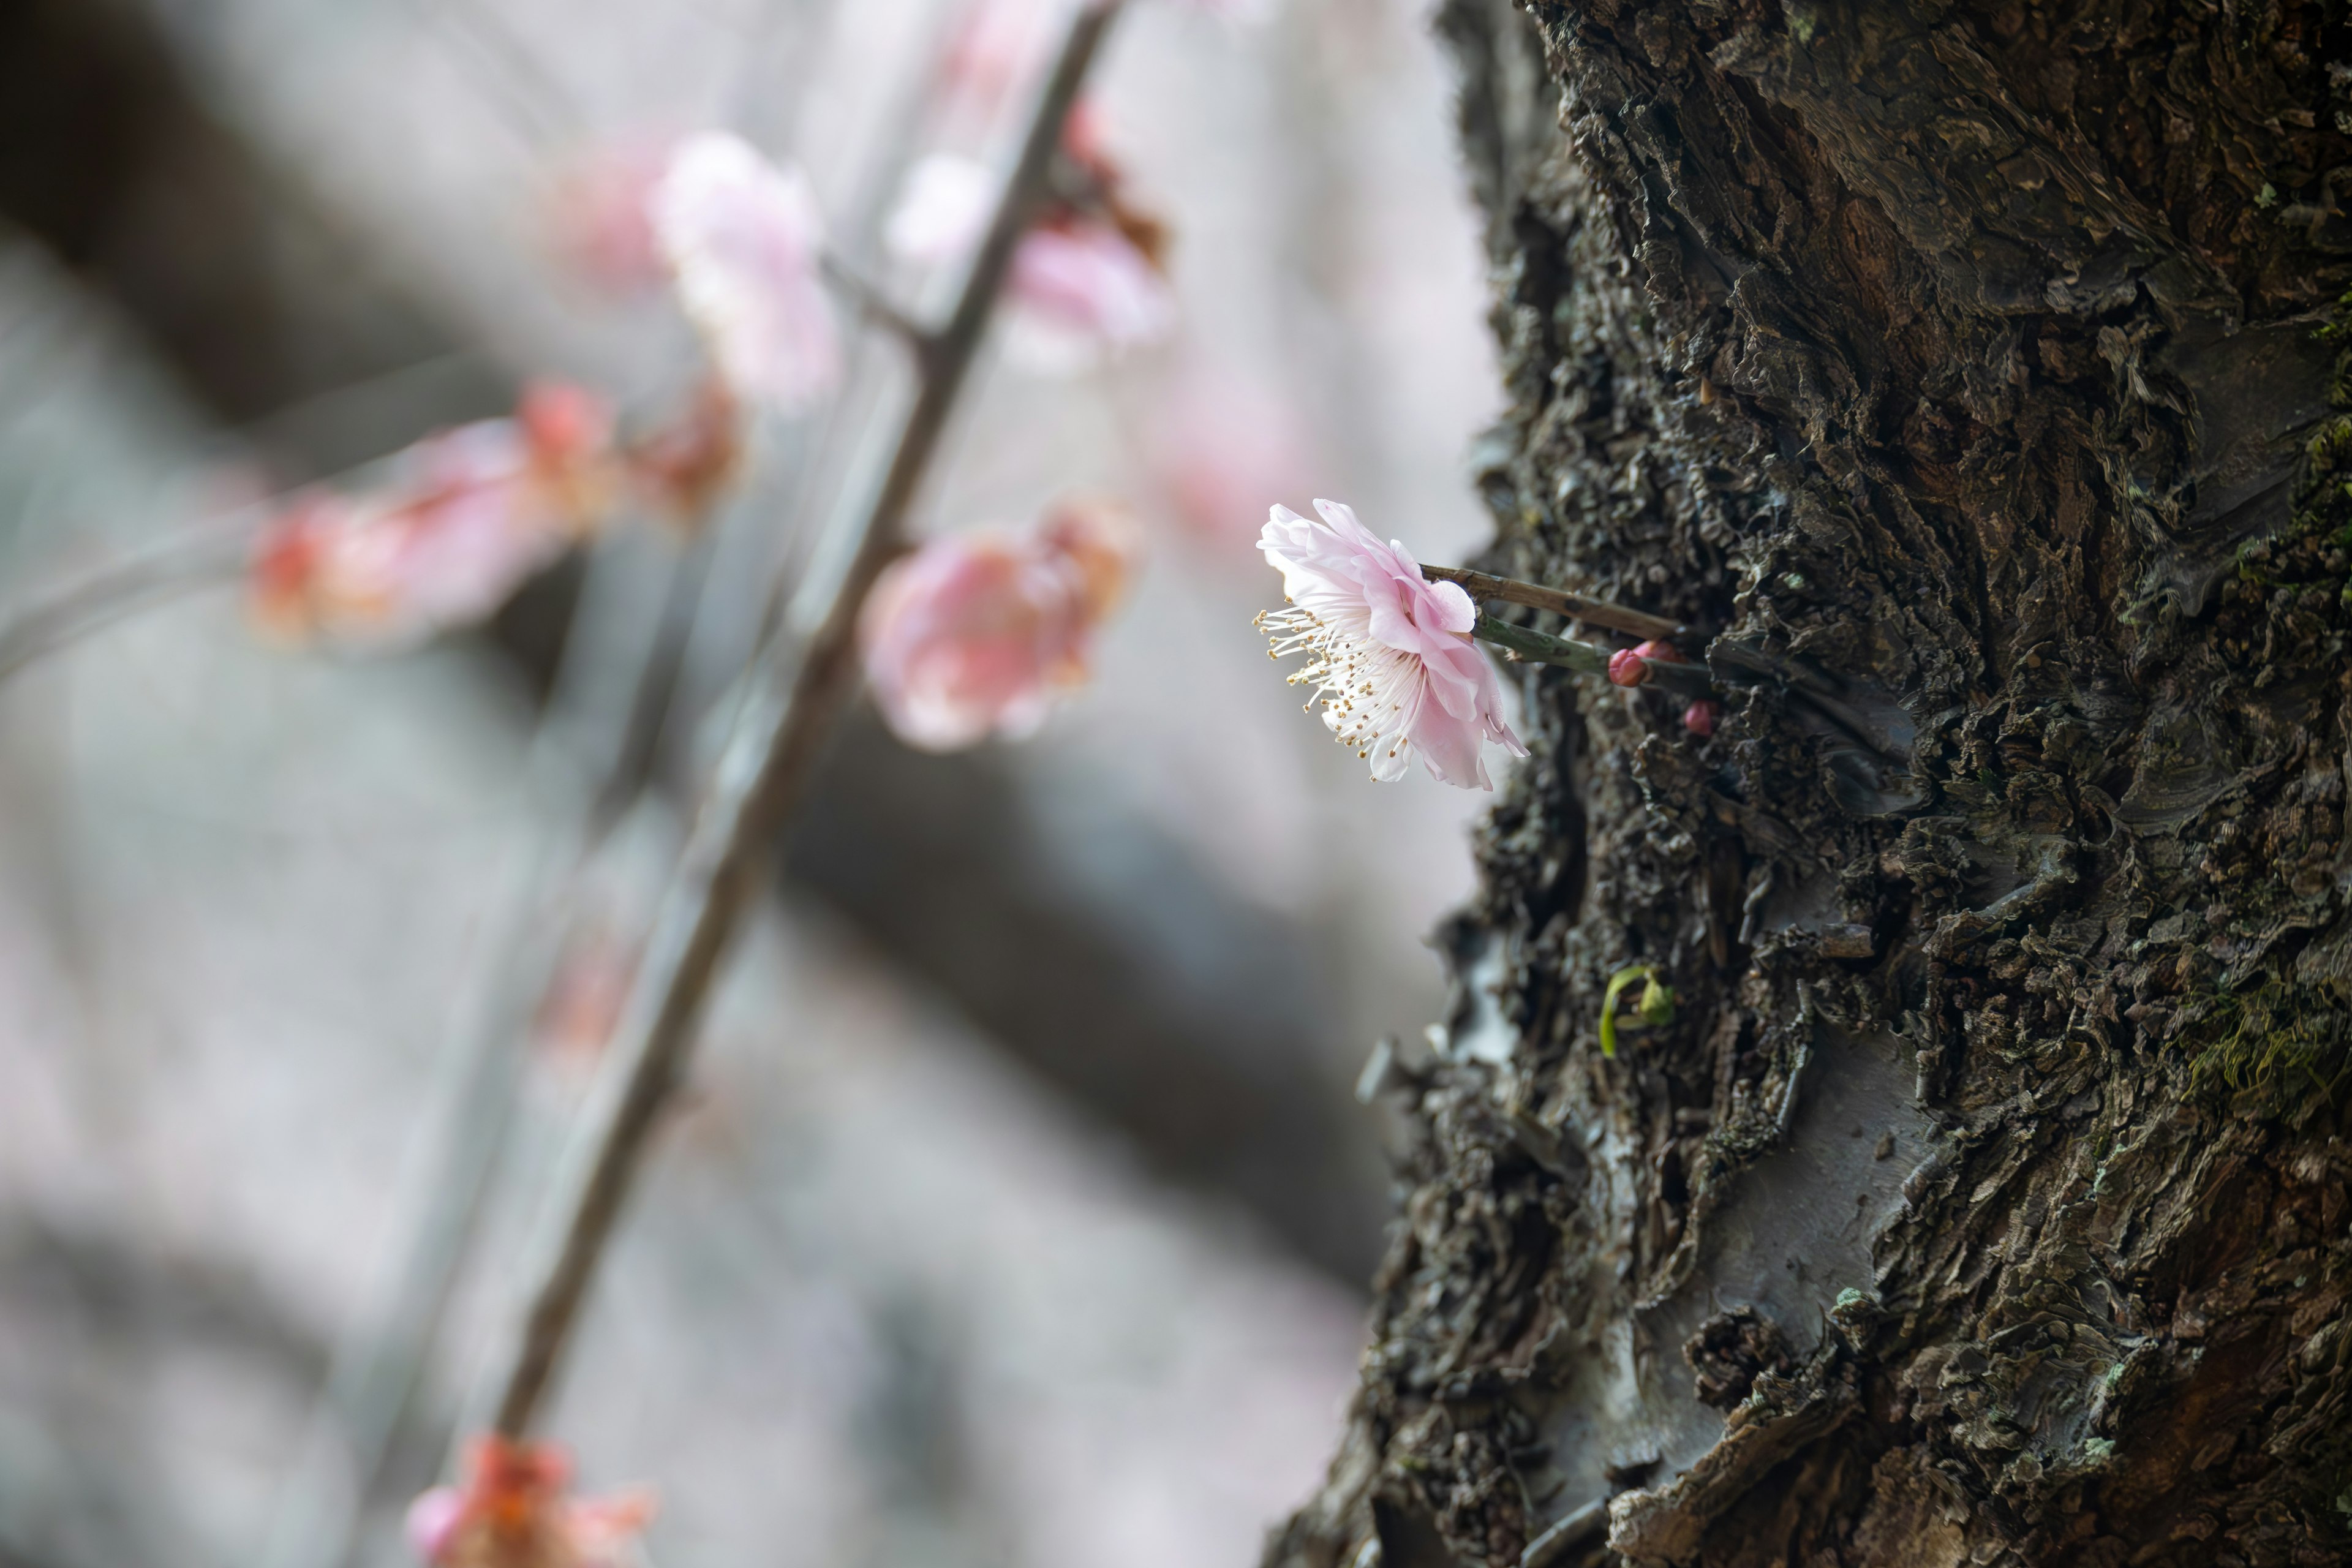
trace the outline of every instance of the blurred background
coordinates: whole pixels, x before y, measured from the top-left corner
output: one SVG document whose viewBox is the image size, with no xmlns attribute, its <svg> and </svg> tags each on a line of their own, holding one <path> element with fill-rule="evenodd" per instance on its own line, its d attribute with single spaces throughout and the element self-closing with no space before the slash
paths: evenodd
<svg viewBox="0 0 2352 1568">
<path fill-rule="evenodd" d="M 1279 594 L 1252 544 L 1268 502 L 1338 497 L 1430 560 L 1462 559 L 1484 534 L 1463 461 L 1495 405 L 1478 237 L 1454 157 L 1448 79 L 1420 0 L 1278 0 L 1253 18 L 1139 0 L 1117 29 L 1091 98 L 1137 196 L 1171 221 L 1181 325 L 1166 342 L 1056 375 L 992 355 L 919 507 L 927 532 L 1024 521 L 1073 489 L 1123 495 L 1145 519 L 1149 556 L 1092 683 L 1027 742 L 940 757 L 906 751 L 864 711 L 842 733 L 754 928 L 735 953 L 688 1089 L 625 1222 L 551 1420 L 592 1489 L 643 1479 L 662 1491 L 649 1556 L 679 1564 L 1242 1564 L 1330 1457 L 1389 1199 L 1380 1121 L 1350 1091 L 1376 1037 L 1417 1035 L 1444 1005 L 1426 932 L 1469 889 L 1465 833 L 1486 798 L 1415 776 L 1381 787 L 1299 708 L 1249 622 Z M 372 658 L 257 638 L 232 573 L 184 576 L 0 686 L 0 1568 L 330 1567 L 289 1510 L 354 1518 L 352 1562 L 401 1563 L 400 1509 L 437 1473 L 513 1301 L 520 1240 L 589 1075 L 766 599 L 860 469 L 898 373 L 894 344 L 866 343 L 834 407 L 762 428 L 751 479 L 701 545 L 622 533 L 535 580 L 488 628 Z M 1037 62 L 1016 27 L 1002 104 L 946 97 L 972 0 L 17 0 L 0 11 L 0 600 L 19 609 L 120 562 L 220 536 L 260 500 L 509 406 L 524 378 L 554 372 L 642 406 L 681 385 L 693 351 L 672 307 L 599 289 L 579 263 L 608 188 L 677 133 L 723 124 L 812 174 L 841 249 L 904 292 L 877 238 L 909 161 L 1018 124 Z M 462 1044 L 491 1016 L 517 928 L 561 936 L 562 958 L 519 1060 L 478 1230 L 372 1482 L 339 1474 L 319 1392 L 384 1311 L 476 1089 Z M 677 671 L 643 759 L 650 788 L 581 856 L 579 755 L 628 715 L 648 658 Z"/>
</svg>

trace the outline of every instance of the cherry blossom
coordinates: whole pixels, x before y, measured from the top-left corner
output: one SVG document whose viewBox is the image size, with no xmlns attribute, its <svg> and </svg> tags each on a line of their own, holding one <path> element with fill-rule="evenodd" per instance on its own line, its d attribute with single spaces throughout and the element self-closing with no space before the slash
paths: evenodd
<svg viewBox="0 0 2352 1568">
<path fill-rule="evenodd" d="M 1400 779 L 1416 754 L 1434 777 L 1460 787 L 1493 788 L 1480 750 L 1488 740 L 1522 757 L 1526 750 L 1501 716 L 1498 684 L 1492 668 L 1469 635 L 1476 620 L 1475 606 L 1460 585 L 1425 581 L 1413 556 L 1398 542 L 1384 544 L 1361 525 L 1349 506 L 1318 499 L 1320 524 L 1278 505 L 1272 508 L 1258 546 L 1283 574 L 1287 608 L 1260 616 L 1276 657 L 1304 652 L 1312 661 L 1288 678 L 1293 685 L 1309 685 L 1323 700 L 1323 719 L 1338 738 L 1370 761 L 1375 779 Z"/>
<path fill-rule="evenodd" d="M 312 490 L 294 496 L 257 541 L 248 578 L 253 609 L 264 626 L 282 636 L 326 635 L 346 641 L 400 644 L 487 617 L 521 584 L 600 523 L 612 500 L 612 415 L 595 395 L 565 384 L 543 384 L 528 391 L 513 417 L 478 422 L 431 436 L 392 459 L 386 484 L 358 496 Z"/>
<path fill-rule="evenodd" d="M 972 745 L 992 732 L 1014 739 L 1036 730 L 1056 697 L 1086 681 L 1096 633 L 1123 595 L 1133 559 L 1133 529 L 1122 509 L 1100 500 L 1066 501 L 1024 534 L 984 531 L 935 540 L 893 565 L 877 584 L 861 616 L 860 639 L 868 680 L 887 723 L 903 741 L 924 750 L 947 751 Z"/>
<path fill-rule="evenodd" d="M 962 261 L 981 241 L 999 194 L 998 177 L 980 161 L 954 154 L 935 153 L 918 160 L 909 170 L 898 197 L 885 225 L 884 244 L 893 257 L 915 265 L 940 266 Z"/>
<path fill-rule="evenodd" d="M 604 293 L 625 297 L 648 291 L 667 279 L 668 269 L 652 224 L 650 205 L 675 156 L 676 142 L 667 137 L 643 135 L 594 147 L 557 172 L 547 213 L 555 256 L 566 271 Z"/>
<path fill-rule="evenodd" d="M 1175 300 L 1164 273 L 1165 225 L 1128 200 L 1124 173 L 1105 149 L 1098 114 L 1082 102 L 1065 127 L 1057 195 L 1015 251 L 1006 287 L 1012 315 L 1009 346 L 1015 357 L 1031 367 L 1054 373 L 1082 369 L 1107 356 L 1165 339 L 1176 322 Z M 913 166 L 885 227 L 885 245 L 898 260 L 927 267 L 961 265 L 980 244 L 1002 188 L 999 175 L 974 161 L 951 154 L 933 154 Z"/>
<path fill-rule="evenodd" d="M 1161 341 L 1171 331 L 1177 317 L 1173 294 L 1157 265 L 1118 228 L 1090 218 L 1076 217 L 1038 226 L 1026 236 L 1015 255 L 1008 287 L 1020 310 L 1013 343 L 1024 363 L 1046 370 L 1082 369 L 1100 357 Z"/>
<path fill-rule="evenodd" d="M 552 1446 L 520 1442 L 493 1435 L 478 1439 L 469 1452 L 467 1479 L 460 1488 L 436 1488 L 416 1498 L 405 1520 L 410 1543 L 423 1561 L 436 1568 L 625 1568 L 639 1560 L 635 1543 L 656 1511 L 652 1492 L 640 1488 L 608 1498 L 583 1499 L 567 1496 L 571 1468 L 567 1456 Z"/>
<path fill-rule="evenodd" d="M 777 168 L 735 135 L 712 131 L 682 141 L 649 199 L 654 235 L 675 276 L 682 307 L 702 335 L 720 371 L 740 396 L 789 413 L 804 411 L 838 382 L 843 363 L 839 337 L 821 273 L 824 226 L 813 189 L 800 171 Z"/>
<path fill-rule="evenodd" d="M 699 384 L 677 416 L 631 441 L 623 457 L 633 491 L 658 516 L 688 533 L 698 530 L 740 472 L 746 447 L 741 407 L 724 378 L 714 375 Z"/>
</svg>

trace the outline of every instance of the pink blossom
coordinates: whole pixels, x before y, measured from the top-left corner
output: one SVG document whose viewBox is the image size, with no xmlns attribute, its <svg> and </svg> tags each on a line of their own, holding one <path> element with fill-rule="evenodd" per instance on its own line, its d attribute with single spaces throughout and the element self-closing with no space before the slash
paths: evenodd
<svg viewBox="0 0 2352 1568">
<path fill-rule="evenodd" d="M 649 210 L 655 237 L 676 278 L 680 301 L 726 378 L 740 395 L 791 413 L 806 409 L 838 382 L 842 366 L 840 342 L 820 271 L 824 243 L 823 220 L 814 192 L 800 171 L 778 169 L 731 133 L 704 132 L 681 142 L 652 194 Z"/>
<path fill-rule="evenodd" d="M 945 751 L 973 745 L 992 732 L 1015 738 L 1034 731 L 1056 697 L 1086 680 L 1096 633 L 1123 595 L 1132 559 L 1132 529 L 1122 510 L 1100 501 L 1064 502 L 1024 534 L 982 531 L 935 540 L 892 566 L 877 584 L 861 616 L 860 639 L 869 682 L 885 718 L 900 739 L 924 750 Z"/>
<path fill-rule="evenodd" d="M 1045 368 L 1079 367 L 1100 356 L 1161 341 L 1172 331 L 1177 317 L 1172 291 L 1152 259 L 1121 229 L 1107 222 L 1083 217 L 1032 229 L 1015 255 L 1008 288 L 1020 308 L 1021 352 L 1029 362 Z"/>
<path fill-rule="evenodd" d="M 654 1515 L 654 1496 L 643 1488 L 607 1498 L 582 1499 L 567 1495 L 571 1468 L 568 1458 L 553 1446 L 520 1442 L 492 1435 L 472 1444 L 464 1486 L 429 1489 L 412 1503 L 406 1521 L 410 1546 L 433 1568 L 622 1568 L 634 1560 L 634 1544 Z"/>
<path fill-rule="evenodd" d="M 1176 322 L 1175 300 L 1160 263 L 1167 235 L 1160 221 L 1125 200 L 1123 172 L 1104 149 L 1099 119 L 1083 103 L 1066 126 L 1062 151 L 1068 189 L 1021 241 L 1006 282 L 1013 354 L 1035 369 L 1057 372 L 1084 368 L 1106 356 L 1165 339 Z M 999 175 L 971 159 L 936 153 L 913 166 L 886 226 L 885 244 L 897 258 L 927 268 L 964 264 L 982 241 L 1003 186 Z"/>
<path fill-rule="evenodd" d="M 1455 584 L 1426 582 L 1417 563 L 1400 542 L 1381 543 L 1344 504 L 1317 500 L 1319 524 L 1278 505 L 1272 508 L 1258 546 L 1283 574 L 1287 608 L 1261 616 L 1276 656 L 1307 652 L 1313 661 L 1289 678 L 1323 697 L 1323 720 L 1339 740 L 1370 760 L 1375 779 L 1401 778 L 1416 753 L 1434 777 L 1460 787 L 1493 788 L 1481 756 L 1481 742 L 1493 741 L 1519 757 L 1527 751 L 1501 717 L 1498 685 L 1490 665 L 1469 636 L 1477 614 L 1467 594 Z"/>
<path fill-rule="evenodd" d="M 886 223 L 884 245 L 898 259 L 924 267 L 961 263 L 980 243 L 997 200 L 1000 182 L 994 173 L 977 160 L 940 153 L 921 158 L 909 170 L 898 199 Z"/>
<path fill-rule="evenodd" d="M 548 215 L 554 253 L 565 270 L 607 294 L 627 296 L 647 291 L 664 280 L 668 271 L 651 223 L 650 204 L 674 157 L 674 142 L 663 137 L 643 136 L 598 146 L 557 173 Z"/>
<path fill-rule="evenodd" d="M 388 483 L 359 496 L 314 491 L 296 496 L 258 541 L 248 575 L 254 609 L 265 626 L 284 636 L 322 633 L 349 641 L 399 644 L 488 617 L 521 584 L 600 522 L 611 499 L 612 416 L 601 400 L 577 387 L 551 383 L 530 389 L 513 418 L 483 421 L 431 436 L 392 459 Z"/>
</svg>

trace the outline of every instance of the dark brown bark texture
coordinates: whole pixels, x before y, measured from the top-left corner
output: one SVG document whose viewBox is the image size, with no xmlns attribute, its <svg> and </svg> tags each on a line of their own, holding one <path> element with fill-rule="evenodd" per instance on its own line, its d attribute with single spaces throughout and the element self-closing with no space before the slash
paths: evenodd
<svg viewBox="0 0 2352 1568">
<path fill-rule="evenodd" d="M 1532 755 L 1481 835 L 1482 895 L 1443 935 L 1461 984 L 1441 1050 L 1389 1079 L 1415 1131 L 1350 1427 L 1325 1489 L 1270 1544 L 1277 1568 L 1469 1565 L 2322 1564 L 2352 1562 L 2352 849 L 2345 832 L 2351 437 L 2332 321 L 2352 274 L 2352 44 L 2342 6 L 2249 0 L 1694 0 L 1449 1 L 1439 23 L 1464 66 L 1463 134 L 1489 234 L 1510 413 L 1476 457 L 1500 533 L 1484 565 L 1707 626 L 1723 714 L 1703 740 L 1665 697 L 1522 670 Z M 1676 994 L 1673 1020 L 1598 1045 L 1603 985 L 1633 963 L 1654 964 Z"/>
</svg>

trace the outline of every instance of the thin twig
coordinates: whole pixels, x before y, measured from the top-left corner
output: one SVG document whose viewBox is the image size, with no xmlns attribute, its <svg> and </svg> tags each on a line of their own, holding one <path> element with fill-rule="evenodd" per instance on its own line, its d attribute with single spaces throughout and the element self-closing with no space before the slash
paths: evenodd
<svg viewBox="0 0 2352 1568">
<path fill-rule="evenodd" d="M 532 733 L 523 769 L 524 797 L 551 819 L 517 876 L 512 903 L 504 910 L 488 992 L 437 1064 L 430 1103 L 434 1139 L 404 1188 L 400 1243 L 362 1319 L 341 1340 L 272 1523 L 262 1568 L 341 1568 L 350 1556 L 354 1528 L 379 1479 L 429 1354 L 502 1159 L 519 1096 L 531 1019 L 555 980 L 568 931 L 562 909 L 605 826 L 595 814 L 630 771 L 627 725 L 662 647 L 660 631 L 623 648 L 633 618 L 610 591 L 628 567 L 628 556 L 610 543 L 591 556 L 589 580 L 561 649 L 553 689 Z M 689 567 L 681 556 L 670 562 L 669 602 Z M 634 677 L 610 668 L 615 658 L 636 667 Z M 616 672 L 626 690 L 608 691 Z"/>
<path fill-rule="evenodd" d="M 827 252 L 819 258 L 824 278 L 845 294 L 862 315 L 897 336 L 914 353 L 919 362 L 928 357 L 937 347 L 934 334 L 888 300 L 877 286 L 839 256 Z"/>
<path fill-rule="evenodd" d="M 178 540 L 92 571 L 83 578 L 35 600 L 0 623 L 0 679 L 132 614 L 191 591 L 233 579 L 244 563 L 253 528 L 252 519 L 241 518 L 236 525 Z"/>
<path fill-rule="evenodd" d="M 716 967 L 766 868 L 769 848 L 803 792 L 824 739 L 855 688 L 855 621 L 866 593 L 897 548 L 901 528 L 975 357 L 1018 238 L 1034 214 L 1064 121 L 1118 2 L 1109 0 L 1077 14 L 1031 123 L 1019 162 L 921 381 L 882 485 L 848 540 L 845 565 L 805 579 L 775 637 L 761 649 L 760 679 L 743 705 L 688 845 L 558 1184 L 549 1228 L 536 1249 L 532 1300 L 499 1397 L 494 1426 L 509 1438 L 526 1434 L 542 1405 L 657 1115 L 681 1078 Z"/>
<path fill-rule="evenodd" d="M 1460 567 L 1425 565 L 1421 568 L 1425 578 L 1456 583 L 1475 598 L 1506 602 L 1545 610 L 1643 638 L 1691 640 L 1701 635 L 1696 627 L 1656 616 L 1554 588 Z"/>
</svg>

